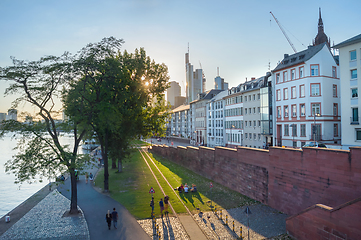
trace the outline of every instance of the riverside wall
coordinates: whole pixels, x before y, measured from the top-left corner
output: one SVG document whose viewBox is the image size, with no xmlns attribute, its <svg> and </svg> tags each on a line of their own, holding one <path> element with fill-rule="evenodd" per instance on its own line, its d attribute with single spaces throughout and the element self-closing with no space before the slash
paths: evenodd
<svg viewBox="0 0 361 240">
<path fill-rule="evenodd" d="M 322 204 L 333 208 L 357 198 L 361 197 L 361 147 L 354 147 L 349 150 L 342 150 L 307 148 L 302 150 L 276 147 L 272 147 L 268 150 L 240 147 L 234 149 L 219 147 L 214 148 L 200 147 L 180 147 L 176 148 L 156 145 L 152 147 L 151 151 L 183 166 L 201 175 L 281 211 L 290 215 L 296 214 L 316 204 Z"/>
</svg>

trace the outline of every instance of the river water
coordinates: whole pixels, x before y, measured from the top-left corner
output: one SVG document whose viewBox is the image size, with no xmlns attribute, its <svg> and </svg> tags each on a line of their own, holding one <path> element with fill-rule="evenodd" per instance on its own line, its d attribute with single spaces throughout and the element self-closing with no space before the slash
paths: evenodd
<svg viewBox="0 0 361 240">
<path fill-rule="evenodd" d="M 26 183 L 20 184 L 14 184 L 15 175 L 5 173 L 5 169 L 4 165 L 8 160 L 12 159 L 12 156 L 16 154 L 16 151 L 12 149 L 16 146 L 18 141 L 15 139 L 11 139 L 10 135 L 6 135 L 3 139 L 0 139 L 0 218 L 4 216 L 9 212 L 27 199 L 43 187 L 49 183 L 49 181 L 45 180 L 42 182 L 38 182 L 30 184 Z M 73 139 L 69 136 L 65 136 L 60 139 L 62 144 L 67 144 L 72 145 Z"/>
</svg>

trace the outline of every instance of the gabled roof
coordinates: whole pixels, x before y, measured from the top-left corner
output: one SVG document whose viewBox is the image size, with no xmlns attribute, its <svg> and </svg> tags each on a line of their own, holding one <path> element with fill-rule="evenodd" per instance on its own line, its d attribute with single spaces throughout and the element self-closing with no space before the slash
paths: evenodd
<svg viewBox="0 0 361 240">
<path fill-rule="evenodd" d="M 361 34 L 360 34 L 356 36 L 346 40 L 340 43 L 333 46 L 333 48 L 339 49 L 339 48 L 343 47 L 356 43 L 361 42 Z"/>
<path fill-rule="evenodd" d="M 319 52 L 326 44 L 326 41 L 325 43 L 314 46 L 309 46 L 308 49 L 305 50 L 294 54 L 289 56 L 286 55 L 285 57 L 277 66 L 272 72 L 273 72 L 296 65 L 303 63 L 311 58 Z"/>
</svg>

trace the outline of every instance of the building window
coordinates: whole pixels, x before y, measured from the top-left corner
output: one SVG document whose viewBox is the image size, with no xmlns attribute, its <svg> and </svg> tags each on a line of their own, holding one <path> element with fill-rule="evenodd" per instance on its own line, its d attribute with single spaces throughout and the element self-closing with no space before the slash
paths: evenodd
<svg viewBox="0 0 361 240">
<path fill-rule="evenodd" d="M 352 123 L 357 123 L 359 122 L 358 111 L 358 107 L 354 107 L 356 108 L 352 108 L 352 119 L 351 117 Z"/>
<path fill-rule="evenodd" d="M 297 117 L 297 114 L 296 105 L 292 105 L 292 117 Z"/>
<path fill-rule="evenodd" d="M 279 83 L 280 81 L 280 74 L 278 72 L 276 75 L 276 83 Z"/>
<path fill-rule="evenodd" d="M 284 100 L 287 100 L 288 98 L 288 88 L 285 88 L 284 91 Z"/>
<path fill-rule="evenodd" d="M 277 118 L 281 118 L 281 108 L 279 105 L 277 108 Z"/>
<path fill-rule="evenodd" d="M 338 104 L 337 103 L 333 103 L 333 116 L 338 116 Z"/>
<path fill-rule="evenodd" d="M 335 68 L 333 65 L 332 70 L 332 76 L 333 78 L 337 78 L 336 66 Z"/>
<path fill-rule="evenodd" d="M 333 97 L 337 97 L 337 85 L 333 85 Z"/>
<path fill-rule="evenodd" d="M 311 76 L 318 76 L 319 74 L 319 65 L 311 65 Z"/>
<path fill-rule="evenodd" d="M 275 91 L 277 92 L 277 101 L 280 101 L 281 99 L 281 94 L 280 90 Z"/>
<path fill-rule="evenodd" d="M 256 95 L 254 93 L 253 95 L 253 99 L 255 102 L 256 98 Z"/>
<path fill-rule="evenodd" d="M 248 133 L 245 133 L 245 137 L 247 140 L 248 136 Z"/>
<path fill-rule="evenodd" d="M 305 97 L 305 85 L 300 85 L 300 97 Z"/>
<path fill-rule="evenodd" d="M 357 77 L 357 69 L 353 69 L 352 71 L 351 69 L 351 79 L 356 79 Z"/>
<path fill-rule="evenodd" d="M 256 135 L 254 132 L 253 136 L 254 140 L 257 140 Z"/>
<path fill-rule="evenodd" d="M 338 137 L 338 124 L 334 124 L 334 137 Z"/>
<path fill-rule="evenodd" d="M 249 138 L 251 141 L 252 137 L 252 133 L 249 134 Z"/>
<path fill-rule="evenodd" d="M 247 108 L 245 108 L 245 116 L 247 113 Z"/>
<path fill-rule="evenodd" d="M 304 67 L 300 67 L 299 70 L 299 78 L 303 78 L 304 76 Z"/>
<path fill-rule="evenodd" d="M 294 86 L 295 87 L 291 87 L 291 97 L 292 99 L 296 98 L 296 87 Z"/>
<path fill-rule="evenodd" d="M 312 115 L 313 117 L 316 113 L 316 116 L 319 115 L 320 115 L 320 103 L 313 103 L 311 105 L 312 111 Z"/>
<path fill-rule="evenodd" d="M 260 107 L 258 107 L 257 110 L 258 113 L 260 113 Z"/>
<path fill-rule="evenodd" d="M 357 59 L 356 52 L 356 50 L 352 50 L 354 51 L 350 51 L 350 61 L 353 61 Z"/>
<path fill-rule="evenodd" d="M 285 124 L 284 127 L 284 136 L 289 136 L 289 124 Z"/>
<path fill-rule="evenodd" d="M 351 91 L 351 97 L 354 98 L 358 98 L 358 88 L 352 88 Z"/>
<path fill-rule="evenodd" d="M 283 73 L 283 81 L 286 82 L 288 77 L 287 75 L 287 71 L 286 71 L 284 72 Z"/>
<path fill-rule="evenodd" d="M 301 130 L 300 135 L 301 137 L 305 137 L 306 135 L 306 125 L 305 124 L 301 124 L 300 127 L 300 132 Z"/>
<path fill-rule="evenodd" d="M 284 106 L 284 117 L 288 117 L 289 115 L 288 105 Z"/>
<path fill-rule="evenodd" d="M 300 116 L 304 117 L 305 115 L 305 104 L 300 104 Z"/>
<path fill-rule="evenodd" d="M 292 129 L 292 136 L 297 136 L 297 125 L 295 124 L 293 124 L 291 125 Z"/>
<path fill-rule="evenodd" d="M 252 124 L 252 121 L 249 121 L 249 125 L 251 128 Z"/>
<path fill-rule="evenodd" d="M 260 100 L 260 94 L 258 92 L 257 97 L 257 99 Z"/>
<path fill-rule="evenodd" d="M 254 115 L 256 112 L 256 108 L 254 106 L 253 111 Z"/>
<path fill-rule="evenodd" d="M 292 69 L 291 72 L 291 80 L 294 80 L 295 78 L 295 69 Z"/>
<path fill-rule="evenodd" d="M 251 95 L 249 95 L 248 98 L 249 101 L 251 101 Z"/>
<path fill-rule="evenodd" d="M 245 121 L 245 127 L 247 127 L 247 121 Z"/>
<path fill-rule="evenodd" d="M 356 131 L 356 140 L 361 140 L 361 129 L 355 129 Z"/>
<path fill-rule="evenodd" d="M 320 96 L 320 84 L 318 83 L 314 83 L 316 84 L 311 84 L 311 96 Z"/>
<path fill-rule="evenodd" d="M 258 127 L 261 127 L 261 122 L 262 121 L 258 120 Z"/>
</svg>

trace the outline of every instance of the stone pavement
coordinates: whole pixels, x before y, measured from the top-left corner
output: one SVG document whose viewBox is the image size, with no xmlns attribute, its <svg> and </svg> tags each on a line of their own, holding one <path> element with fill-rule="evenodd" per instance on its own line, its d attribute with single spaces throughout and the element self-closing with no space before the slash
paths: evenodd
<svg viewBox="0 0 361 240">
<path fill-rule="evenodd" d="M 83 216 L 83 212 L 80 209 L 80 214 L 75 216 L 65 216 L 64 213 L 69 210 L 70 201 L 62 195 L 56 190 L 55 190 L 49 194 L 33 208 L 19 220 L 2 235 L 0 236 L 0 240 L 10 240 L 31 239 L 48 240 L 52 239 L 61 240 L 89 240 L 90 238 L 87 224 Z"/>
<path fill-rule="evenodd" d="M 248 239 L 248 221 L 247 214 L 245 212 L 246 206 L 222 211 L 222 219 L 220 219 L 220 212 L 218 211 L 216 215 L 214 212 L 207 212 L 193 215 L 198 224 L 206 235 L 208 239 L 216 240 L 217 239 L 237 239 L 240 235 L 240 227 L 242 227 L 242 236 L 244 239 Z M 250 239 L 258 240 L 265 239 L 278 239 L 277 237 L 286 234 L 286 227 L 285 220 L 289 216 L 262 204 L 257 204 L 249 207 L 251 209 L 251 213 L 249 216 L 249 231 Z M 176 217 L 168 217 L 163 219 L 157 218 L 156 222 L 159 226 L 159 230 L 161 239 L 168 240 L 175 240 L 190 239 L 179 221 Z M 157 240 L 160 238 L 155 235 L 151 219 L 144 220 L 139 220 L 138 222 L 153 240 Z M 197 227 L 197 226 L 192 219 L 189 223 L 193 222 L 194 226 Z M 226 221 L 226 215 L 228 220 L 228 225 L 225 225 Z M 233 222 L 235 231 L 233 233 Z M 199 238 L 193 238 L 197 240 Z"/>
</svg>

